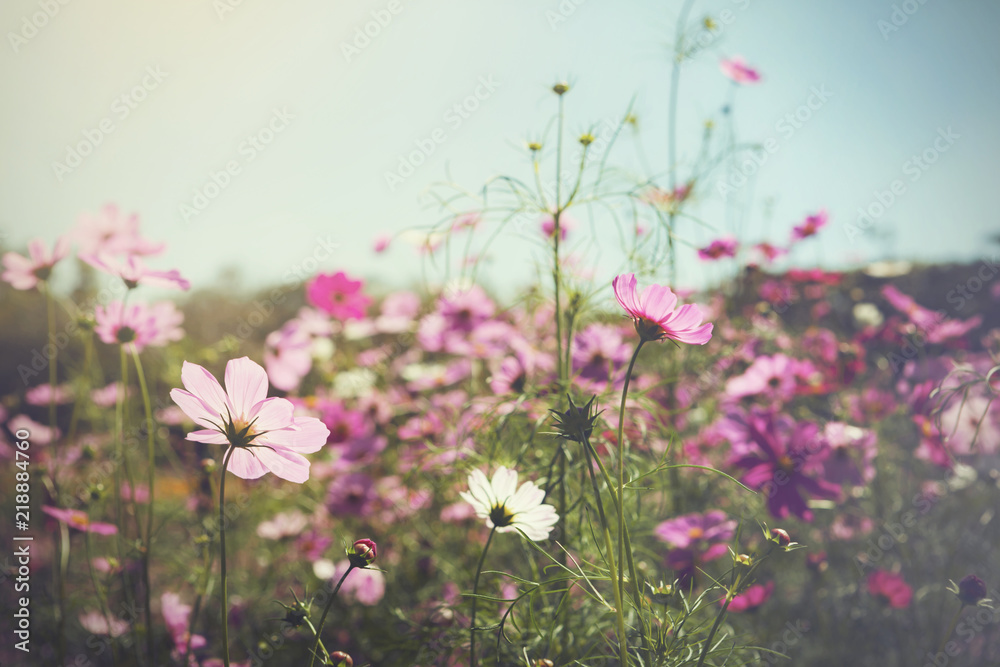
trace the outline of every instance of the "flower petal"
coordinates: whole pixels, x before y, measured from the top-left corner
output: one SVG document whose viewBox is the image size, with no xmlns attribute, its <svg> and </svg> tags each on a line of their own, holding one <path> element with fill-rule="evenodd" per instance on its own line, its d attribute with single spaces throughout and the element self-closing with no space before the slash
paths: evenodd
<svg viewBox="0 0 1000 667">
<path fill-rule="evenodd" d="M 243 415 L 249 417 L 252 408 L 267 397 L 268 383 L 267 375 L 263 367 L 246 357 L 230 360 L 227 364 L 225 372 L 225 386 L 228 395 L 236 412 L 233 416 Z"/>
</svg>

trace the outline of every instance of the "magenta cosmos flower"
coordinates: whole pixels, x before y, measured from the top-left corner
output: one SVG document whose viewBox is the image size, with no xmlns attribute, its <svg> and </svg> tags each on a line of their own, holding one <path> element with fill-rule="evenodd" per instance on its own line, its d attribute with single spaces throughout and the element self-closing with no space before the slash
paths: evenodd
<svg viewBox="0 0 1000 667">
<path fill-rule="evenodd" d="M 711 323 L 701 324 L 704 316 L 698 305 L 688 304 L 676 309 L 678 298 L 668 286 L 652 285 L 646 288 L 641 295 L 637 294 L 637 282 L 634 274 L 630 273 L 617 276 L 612 283 L 616 299 L 632 318 L 637 332 L 643 341 L 660 340 L 667 338 L 684 343 L 703 345 L 711 339 L 713 327 Z"/>
<path fill-rule="evenodd" d="M 741 481 L 750 488 L 763 491 L 767 496 L 768 508 L 772 515 L 782 519 L 792 514 L 811 522 L 813 515 L 807 504 L 807 497 L 835 500 L 841 497 L 840 486 L 824 478 L 823 464 L 830 453 L 828 443 L 820 436 L 818 426 L 811 422 L 795 422 L 786 416 L 754 409 L 746 414 L 733 413 L 726 418 L 720 428 L 732 444 L 732 463 L 746 470 Z"/>
<path fill-rule="evenodd" d="M 5 269 L 0 278 L 19 290 L 27 290 L 35 288 L 39 282 L 47 281 L 55 264 L 65 257 L 69 250 L 69 240 L 61 236 L 55 243 L 51 253 L 47 249 L 44 242 L 37 238 L 28 243 L 28 258 L 13 252 L 8 252 L 3 255 L 2 262 Z"/>
<path fill-rule="evenodd" d="M 817 213 L 807 216 L 805 220 L 801 224 L 794 227 L 792 233 L 792 240 L 801 240 L 815 235 L 828 223 L 828 212 L 824 209 L 820 209 Z"/>
<path fill-rule="evenodd" d="M 350 279 L 343 271 L 332 274 L 319 274 L 307 286 L 307 298 L 311 304 L 339 320 L 358 319 L 364 319 L 366 309 L 371 302 L 370 298 L 362 293 L 363 281 Z"/>
<path fill-rule="evenodd" d="M 64 509 L 48 506 L 42 506 L 42 511 L 46 514 L 68 525 L 68 527 L 85 532 L 93 533 L 101 535 L 112 535 L 117 533 L 117 527 L 113 524 L 91 521 L 85 512 L 78 510 Z"/>
<path fill-rule="evenodd" d="M 729 257 L 734 257 L 738 248 L 738 243 L 736 239 L 732 237 L 723 237 L 712 241 L 708 246 L 697 250 L 700 259 L 705 260 L 716 260 Z"/>
<path fill-rule="evenodd" d="M 773 592 L 775 585 L 773 581 L 765 585 L 755 584 L 750 586 L 742 593 L 734 597 L 730 603 L 727 611 L 738 613 L 750 611 L 755 611 L 768 600 Z M 724 604 L 724 598 L 719 602 Z"/>
<path fill-rule="evenodd" d="M 759 82 L 761 78 L 760 73 L 754 68 L 747 65 L 744 59 L 740 56 L 733 56 L 732 58 L 720 60 L 720 68 L 723 74 L 735 83 L 740 84 L 755 84 Z"/>
<path fill-rule="evenodd" d="M 869 574 L 867 581 L 869 591 L 872 595 L 881 599 L 894 608 L 906 608 L 911 602 L 913 593 L 911 588 L 901 575 L 882 570 L 877 570 Z"/>
<path fill-rule="evenodd" d="M 267 398 L 268 382 L 266 373 L 262 367 L 246 357 L 228 361 L 225 373 L 225 390 L 204 367 L 184 361 L 181 375 L 185 390 L 174 388 L 170 397 L 197 424 L 206 428 L 187 434 L 188 440 L 213 444 L 228 445 L 234 449 L 227 469 L 243 479 L 256 479 L 270 472 L 283 479 L 298 483 L 305 482 L 309 476 L 309 462 L 302 454 L 317 452 L 326 442 L 330 432 L 320 420 L 309 417 L 294 417 L 294 405 L 285 398 Z"/>
</svg>

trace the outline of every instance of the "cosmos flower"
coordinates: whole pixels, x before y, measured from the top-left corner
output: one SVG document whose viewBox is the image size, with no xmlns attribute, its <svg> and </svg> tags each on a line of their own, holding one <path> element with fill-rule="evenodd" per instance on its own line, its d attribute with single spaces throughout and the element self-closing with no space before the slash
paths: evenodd
<svg viewBox="0 0 1000 667">
<path fill-rule="evenodd" d="M 95 635 L 106 635 L 115 638 L 123 635 L 128 632 L 130 627 L 128 623 L 121 619 L 113 616 L 110 619 L 100 612 L 95 610 L 90 611 L 79 615 L 78 619 L 82 627 L 89 632 Z"/>
<path fill-rule="evenodd" d="M 561 214 L 559 222 L 560 241 L 565 241 L 567 237 L 568 232 L 574 230 L 577 226 L 575 220 L 565 214 Z M 550 215 L 542 219 L 540 225 L 543 235 L 547 238 L 553 238 L 555 233 L 555 221 L 553 216 Z"/>
<path fill-rule="evenodd" d="M 126 259 L 121 260 L 109 255 L 87 254 L 81 254 L 80 259 L 95 268 L 107 274 L 121 278 L 129 289 L 135 289 L 139 284 L 174 289 L 186 290 L 190 289 L 190 282 L 183 278 L 176 269 L 168 271 L 157 271 L 148 268 L 137 255 L 129 255 Z"/>
<path fill-rule="evenodd" d="M 71 528 L 85 532 L 93 533 L 101 535 L 112 535 L 117 533 L 117 527 L 112 524 L 100 522 L 92 522 L 86 513 L 80 510 L 64 509 L 43 505 L 42 510 L 44 513 L 66 524 Z"/>
<path fill-rule="evenodd" d="M 125 307 L 122 301 L 114 301 L 106 306 L 100 305 L 95 306 L 95 332 L 105 344 L 132 344 L 138 352 L 148 346 L 160 347 L 183 338 L 184 332 L 179 326 L 183 320 L 183 314 L 170 302 L 162 302 L 149 306 L 142 304 L 135 304 Z"/>
<path fill-rule="evenodd" d="M 86 213 L 80 216 L 73 238 L 79 245 L 81 255 L 154 255 L 163 251 L 165 245 L 154 243 L 143 238 L 139 232 L 139 219 L 137 214 L 123 215 L 115 204 L 107 204 L 96 214 Z"/>
<path fill-rule="evenodd" d="M 728 417 L 724 428 L 733 448 L 733 462 L 736 466 L 747 469 L 741 480 L 748 487 L 766 492 L 769 511 L 774 517 L 783 518 L 793 514 L 806 521 L 811 521 L 813 515 L 806 502 L 806 496 L 828 499 L 840 499 L 841 487 L 822 477 L 822 464 L 829 454 L 828 442 L 820 436 L 818 426 L 811 422 L 794 422 L 789 418 L 771 411 L 755 410 L 746 414 L 733 414 Z"/>
<path fill-rule="evenodd" d="M 228 361 L 225 374 L 225 390 L 204 367 L 184 361 L 181 376 L 185 389 L 171 389 L 171 398 L 195 423 L 205 428 L 187 434 L 187 440 L 234 447 L 228 469 L 243 479 L 256 479 L 269 472 L 289 481 L 301 483 L 308 479 L 310 463 L 302 454 L 317 452 L 326 444 L 330 432 L 320 420 L 310 417 L 294 417 L 294 405 L 285 398 L 267 398 L 268 380 L 263 368 L 246 357 Z"/>
<path fill-rule="evenodd" d="M 166 592 L 161 597 L 161 609 L 167 629 L 170 634 L 174 644 L 174 657 L 185 654 L 190 638 L 190 649 L 198 649 L 204 647 L 208 641 L 201 635 L 189 635 L 189 619 L 192 609 L 191 605 L 183 604 L 178 593 Z"/>
<path fill-rule="evenodd" d="M 69 249 L 69 240 L 65 237 L 60 237 L 56 241 L 50 254 L 42 240 L 36 238 L 28 243 L 28 258 L 13 252 L 8 252 L 3 255 L 2 262 L 5 269 L 0 278 L 8 283 L 14 288 L 20 290 L 27 290 L 35 288 L 39 283 L 47 281 L 55 264 L 67 256 Z"/>
<path fill-rule="evenodd" d="M 703 314 L 698 305 L 688 304 L 676 309 L 678 298 L 668 286 L 652 285 L 646 288 L 641 295 L 637 294 L 635 274 L 630 273 L 617 276 L 612 283 L 616 299 L 632 318 L 637 332 L 643 341 L 670 339 L 680 342 L 703 345 L 711 339 L 713 327 L 711 323 L 702 324 Z"/>
<path fill-rule="evenodd" d="M 750 586 L 742 593 L 734 597 L 730 603 L 728 611 L 738 613 L 749 611 L 754 611 L 770 598 L 775 586 L 774 582 L 772 581 L 765 585 L 755 584 Z"/>
<path fill-rule="evenodd" d="M 902 576 L 885 570 L 875 570 L 869 574 L 867 581 L 869 591 L 872 595 L 881 599 L 894 608 L 900 609 L 908 607 L 912 599 L 913 592 L 911 587 L 907 584 Z"/>
<path fill-rule="evenodd" d="M 713 240 L 709 245 L 698 250 L 697 253 L 700 259 L 710 261 L 728 257 L 735 257 L 738 247 L 738 243 L 736 239 L 730 236 Z"/>
<path fill-rule="evenodd" d="M 761 78 L 760 73 L 755 69 L 747 65 L 744 59 L 737 55 L 727 59 L 720 60 L 720 68 L 723 74 L 735 83 L 740 84 L 755 84 L 759 82 Z"/>
<path fill-rule="evenodd" d="M 459 494 L 464 500 L 473 506 L 478 517 L 485 520 L 488 527 L 499 532 L 523 531 L 528 538 L 534 541 L 546 539 L 559 518 L 553 506 L 543 503 L 545 492 L 529 481 L 517 487 L 518 472 L 501 466 L 494 474 L 490 481 L 481 470 L 473 470 L 468 479 L 470 491 Z"/>
<path fill-rule="evenodd" d="M 792 233 L 792 240 L 802 240 L 815 235 L 827 224 L 829 216 L 825 209 L 820 209 L 817 213 L 808 216 L 801 224 L 794 227 Z"/>
<path fill-rule="evenodd" d="M 339 320 L 361 319 L 365 317 L 365 312 L 372 299 L 363 293 L 363 280 L 353 280 L 342 271 L 334 274 L 319 274 L 309 283 L 306 290 L 309 303 Z"/>
<path fill-rule="evenodd" d="M 725 513 L 719 510 L 713 510 L 703 514 L 693 513 L 662 522 L 654 530 L 654 534 L 672 547 L 665 557 L 666 565 L 677 573 L 678 583 L 683 588 L 687 588 L 703 564 L 724 556 L 728 551 L 726 542 L 733 537 L 737 521 L 728 519 Z"/>
</svg>

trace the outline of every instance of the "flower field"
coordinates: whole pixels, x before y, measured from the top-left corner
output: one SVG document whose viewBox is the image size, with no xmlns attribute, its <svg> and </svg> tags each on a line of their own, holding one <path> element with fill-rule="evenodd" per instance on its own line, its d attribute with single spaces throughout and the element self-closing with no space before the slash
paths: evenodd
<svg viewBox="0 0 1000 667">
<path fill-rule="evenodd" d="M 907 667 L 1000 664 L 1000 571 L 994 551 L 1000 540 L 1000 288 L 996 260 L 940 265 L 885 261 L 835 270 L 810 260 L 835 225 L 836 214 L 818 205 L 793 222 L 781 240 L 752 238 L 695 216 L 733 154 L 725 129 L 706 123 L 702 156 L 691 170 L 641 177 L 614 162 L 616 143 L 638 123 L 629 106 L 607 137 L 564 124 L 576 84 L 559 81 L 546 90 L 546 124 L 523 148 L 525 170 L 477 184 L 435 183 L 430 191 L 440 222 L 417 232 L 372 234 L 371 275 L 333 267 L 246 295 L 189 280 L 173 265 L 186 251 L 163 242 L 141 215 L 112 204 L 84 213 L 59 236 L 3 248 L 0 290 L 0 423 L 3 665 L 114 666 L 662 666 L 782 665 Z M 500 286 L 480 271 L 497 235 L 514 229 L 535 259 L 533 280 Z M 429 277 L 407 288 L 388 288 L 372 276 L 393 271 L 383 254 L 404 244 Z M 722 59 L 718 74 L 737 88 L 758 85 L 763 75 L 740 57 Z M 610 272 L 588 252 L 611 237 L 622 261 Z M 680 255 L 704 268 L 711 281 L 689 290 Z M 709 242 L 694 242 L 690 229 L 713 230 Z"/>
</svg>

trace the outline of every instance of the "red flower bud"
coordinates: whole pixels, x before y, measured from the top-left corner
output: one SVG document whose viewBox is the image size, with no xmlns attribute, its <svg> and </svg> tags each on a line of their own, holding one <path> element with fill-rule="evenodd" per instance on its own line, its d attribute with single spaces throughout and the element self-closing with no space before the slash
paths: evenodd
<svg viewBox="0 0 1000 667">
<path fill-rule="evenodd" d="M 375 542 L 370 539 L 358 539 L 352 546 L 348 552 L 348 557 L 351 564 L 355 567 L 364 568 L 371 564 L 376 559 L 377 553 L 377 547 Z"/>
</svg>

